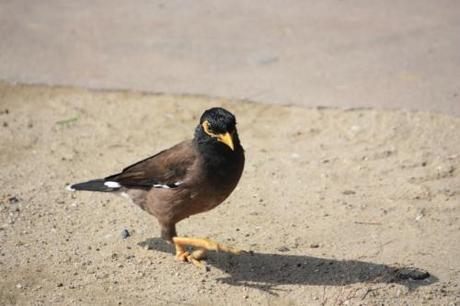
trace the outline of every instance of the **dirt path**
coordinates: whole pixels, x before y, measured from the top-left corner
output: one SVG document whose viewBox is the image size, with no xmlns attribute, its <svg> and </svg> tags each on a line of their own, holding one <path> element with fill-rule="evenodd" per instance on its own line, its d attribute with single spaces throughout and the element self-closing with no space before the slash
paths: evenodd
<svg viewBox="0 0 460 306">
<path fill-rule="evenodd" d="M 0 85 L 0 304 L 41 305 L 98 304 L 116 305 L 175 304 L 193 305 L 252 304 L 290 305 L 381 304 L 460 304 L 460 118 L 432 114 L 395 111 L 309 109 L 207 99 L 203 97 L 157 95 L 123 92 L 93 92 L 78 89 Z M 242 181 L 230 199 L 213 211 L 182 221 L 177 228 L 181 234 L 192 236 L 206 236 L 253 252 L 236 257 L 223 254 L 211 254 L 208 260 L 210 271 L 200 270 L 191 265 L 174 262 L 171 248 L 158 239 L 158 227 L 154 219 L 123 199 L 104 194 L 70 193 L 63 188 L 69 183 L 110 174 L 129 164 L 190 136 L 203 109 L 221 104 L 237 115 L 241 137 L 247 152 L 247 164 Z M 427 271 L 432 275 L 424 280 L 404 280 L 408 268 Z M 132 234 L 128 239 L 120 238 L 124 228 Z"/>
</svg>

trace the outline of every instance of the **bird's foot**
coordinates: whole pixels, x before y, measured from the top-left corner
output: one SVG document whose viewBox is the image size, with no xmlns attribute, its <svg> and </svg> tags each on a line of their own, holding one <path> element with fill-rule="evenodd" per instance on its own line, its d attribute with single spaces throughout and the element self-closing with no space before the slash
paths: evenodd
<svg viewBox="0 0 460 306">
<path fill-rule="evenodd" d="M 242 252 L 237 249 L 223 245 L 209 239 L 196 238 L 180 237 L 174 237 L 173 239 L 176 249 L 176 259 L 180 261 L 193 263 L 196 267 L 204 267 L 201 261 L 205 256 L 208 251 L 220 251 L 237 255 L 238 255 Z M 196 250 L 191 253 L 185 251 L 185 246 L 189 246 L 197 248 Z"/>
<path fill-rule="evenodd" d="M 176 251 L 176 260 L 183 262 L 189 262 L 200 268 L 203 268 L 204 266 L 202 262 L 202 260 L 205 256 L 206 252 L 206 250 L 202 249 L 200 249 L 190 253 L 186 251 L 180 252 L 181 251 Z"/>
</svg>

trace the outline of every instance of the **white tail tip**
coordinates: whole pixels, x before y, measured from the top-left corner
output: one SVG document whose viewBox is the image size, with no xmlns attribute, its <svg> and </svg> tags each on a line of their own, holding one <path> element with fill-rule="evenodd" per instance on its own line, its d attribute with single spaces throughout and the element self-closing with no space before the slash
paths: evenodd
<svg viewBox="0 0 460 306">
<path fill-rule="evenodd" d="M 105 181 L 107 182 L 104 182 L 104 185 L 110 188 L 119 188 L 122 186 L 117 182 L 109 181 Z"/>
</svg>

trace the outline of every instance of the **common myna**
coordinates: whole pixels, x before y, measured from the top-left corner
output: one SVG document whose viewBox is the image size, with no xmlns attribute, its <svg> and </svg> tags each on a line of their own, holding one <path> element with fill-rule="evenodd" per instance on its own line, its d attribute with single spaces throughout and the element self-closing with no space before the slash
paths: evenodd
<svg viewBox="0 0 460 306">
<path fill-rule="evenodd" d="M 141 208 L 158 219 L 161 229 L 161 237 L 175 245 L 177 260 L 190 262 L 201 267 L 200 261 L 208 250 L 222 251 L 237 254 L 238 250 L 207 239 L 179 237 L 176 232 L 176 224 L 183 219 L 195 214 L 207 211 L 217 206 L 225 200 L 235 188 L 242 174 L 245 161 L 244 152 L 237 133 L 235 116 L 223 108 L 212 108 L 204 111 L 196 128 L 193 140 L 187 140 L 157 154 L 136 163 L 126 168 L 120 173 L 109 176 L 103 179 L 97 179 L 69 186 L 70 190 L 82 190 L 117 193 L 129 198 Z M 196 248 L 191 254 L 185 250 L 187 246 Z"/>
</svg>

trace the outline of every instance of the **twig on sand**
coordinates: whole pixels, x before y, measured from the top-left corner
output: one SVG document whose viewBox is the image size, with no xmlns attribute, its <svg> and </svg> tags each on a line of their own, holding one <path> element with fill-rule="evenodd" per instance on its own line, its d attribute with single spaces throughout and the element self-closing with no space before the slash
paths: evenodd
<svg viewBox="0 0 460 306">
<path fill-rule="evenodd" d="M 379 290 L 380 288 L 381 290 L 381 287 L 377 287 L 373 288 L 369 287 L 366 291 L 361 298 L 361 300 L 364 300 L 370 292 Z"/>
<path fill-rule="evenodd" d="M 61 125 L 63 125 L 71 123 L 76 121 L 80 118 L 77 116 L 73 117 L 67 119 L 61 120 L 56 122 L 56 124 Z"/>
</svg>

